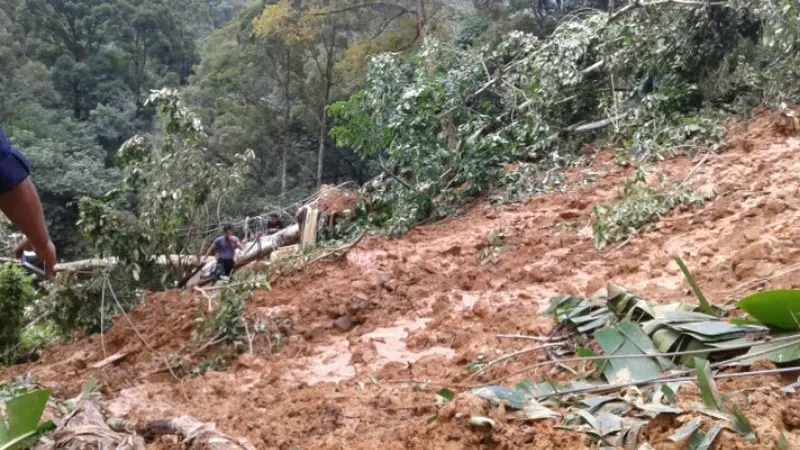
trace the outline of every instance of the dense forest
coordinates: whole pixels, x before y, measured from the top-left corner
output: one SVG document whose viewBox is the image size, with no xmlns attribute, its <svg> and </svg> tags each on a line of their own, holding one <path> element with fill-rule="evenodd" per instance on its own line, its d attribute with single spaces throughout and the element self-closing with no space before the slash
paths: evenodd
<svg viewBox="0 0 800 450">
<path fill-rule="evenodd" d="M 607 9 L 607 1 L 513 3 L 505 6 L 495 2 L 266 2 L 241 0 L 129 1 L 103 0 L 3 0 L 0 4 L 0 53 L 4 70 L 0 77 L 0 122 L 12 140 L 31 159 L 52 234 L 61 258 L 67 260 L 91 254 L 75 225 L 78 218 L 76 199 L 83 196 L 98 197 L 114 188 L 122 177 L 114 158 L 121 145 L 138 132 L 157 137 L 164 132 L 153 108 L 144 106 L 151 89 L 175 88 L 202 120 L 209 135 L 204 157 L 218 164 L 230 165 L 233 155 L 252 148 L 255 157 L 249 162 L 244 189 L 225 202 L 224 215 L 237 217 L 252 209 L 262 212 L 266 204 L 283 206 L 303 197 L 321 183 L 366 182 L 380 170 L 373 158 L 360 159 L 347 144 L 337 145 L 328 133 L 333 125 L 327 107 L 364 87 L 368 57 L 388 51 L 411 57 L 427 38 L 436 38 L 462 48 L 500 42 L 501 31 L 516 29 L 544 36 L 552 32 L 559 19 L 583 8 Z"/>
</svg>

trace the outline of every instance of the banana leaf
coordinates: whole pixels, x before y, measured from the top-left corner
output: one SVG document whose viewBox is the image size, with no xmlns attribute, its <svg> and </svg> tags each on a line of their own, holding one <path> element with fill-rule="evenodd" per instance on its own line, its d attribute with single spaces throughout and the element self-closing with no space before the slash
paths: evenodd
<svg viewBox="0 0 800 450">
<path fill-rule="evenodd" d="M 624 322 L 614 327 L 608 327 L 597 331 L 594 336 L 606 355 L 612 356 L 625 355 L 646 355 L 645 349 L 651 349 L 654 354 L 656 351 L 651 342 L 641 331 L 637 325 L 631 322 Z M 609 359 L 604 367 L 603 372 L 607 380 L 611 383 L 634 381 L 640 381 L 657 377 L 662 373 L 662 365 L 654 358 L 636 358 L 632 359 Z M 630 330 L 635 328 L 635 332 Z"/>
<path fill-rule="evenodd" d="M 773 327 L 791 331 L 800 329 L 800 290 L 774 290 L 758 293 L 750 296 L 738 302 L 737 306 L 745 311 L 757 320 L 763 324 Z"/>
</svg>

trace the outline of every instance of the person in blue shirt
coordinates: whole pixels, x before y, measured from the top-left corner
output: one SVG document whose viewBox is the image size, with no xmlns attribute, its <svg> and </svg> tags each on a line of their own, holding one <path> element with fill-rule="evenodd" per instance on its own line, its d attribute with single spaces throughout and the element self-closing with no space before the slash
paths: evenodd
<svg viewBox="0 0 800 450">
<path fill-rule="evenodd" d="M 206 257 L 211 256 L 215 251 L 217 254 L 217 264 L 222 270 L 223 277 L 229 277 L 234 268 L 234 264 L 235 249 L 242 249 L 242 245 L 238 238 L 233 233 L 233 228 L 229 223 L 223 226 L 224 234 L 216 239 L 211 245 L 206 253 Z"/>
<path fill-rule="evenodd" d="M 26 238 L 13 250 L 14 258 L 20 259 L 24 251 L 34 251 L 43 262 L 46 276 L 50 276 L 56 263 L 56 249 L 50 238 L 46 225 L 42 207 L 37 190 L 30 178 L 30 163 L 22 153 L 10 144 L 2 128 L 0 128 L 0 210 L 7 216 L 9 220 L 21 230 Z"/>
</svg>

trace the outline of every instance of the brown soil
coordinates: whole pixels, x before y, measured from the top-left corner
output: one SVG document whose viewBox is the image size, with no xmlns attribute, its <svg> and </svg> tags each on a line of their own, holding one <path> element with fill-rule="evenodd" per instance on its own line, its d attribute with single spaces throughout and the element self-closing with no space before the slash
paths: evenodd
<svg viewBox="0 0 800 450">
<path fill-rule="evenodd" d="M 537 196 L 520 205 L 479 204 L 460 217 L 416 229 L 399 240 L 379 236 L 366 239 L 339 261 L 315 264 L 306 271 L 280 280 L 270 292 L 259 292 L 248 308 L 251 315 L 291 318 L 293 335 L 278 355 L 240 356 L 229 370 L 178 381 L 165 369 L 164 358 L 198 346 L 191 338 L 195 318 L 207 305 L 200 295 L 175 291 L 153 294 L 130 316 L 147 346 L 122 318 L 105 337 L 105 353 L 99 336 L 45 349 L 41 362 L 0 371 L 0 380 L 28 371 L 61 397 L 74 396 L 92 375 L 102 381 L 105 404 L 115 413 L 134 419 L 156 419 L 191 414 L 201 421 L 214 422 L 225 433 L 247 439 L 259 449 L 339 449 L 588 448 L 586 436 L 552 428 L 553 422 L 515 423 L 463 390 L 432 425 L 427 420 L 435 414 L 434 393 L 439 385 L 452 387 L 467 384 L 466 366 L 482 354 L 488 359 L 525 347 L 525 342 L 497 339 L 496 334 L 548 334 L 553 323 L 541 313 L 553 296 L 564 293 L 588 296 L 611 280 L 655 302 L 694 301 L 671 256 L 682 255 L 709 299 L 726 305 L 757 288 L 800 288 L 798 273 L 780 274 L 800 263 L 800 216 L 797 211 L 800 182 L 800 140 L 790 135 L 781 115 L 765 114 L 756 120 L 731 128 L 727 149 L 697 166 L 703 157 L 673 159 L 660 164 L 659 170 L 672 180 L 682 180 L 695 167 L 690 183 L 697 190 L 714 190 L 719 196 L 701 207 L 674 211 L 651 230 L 622 245 L 612 243 L 602 255 L 592 247 L 590 217 L 593 205 L 614 202 L 633 169 L 616 167 L 612 154 L 600 152 L 591 166 L 570 171 L 568 192 Z M 788 381 L 777 376 L 719 382 L 721 391 L 728 392 L 757 387 L 767 389 L 738 393 L 734 400 L 757 427 L 761 443 L 748 444 L 727 430 L 715 449 L 773 448 L 782 431 L 794 446 L 800 443 L 798 400 L 778 389 Z M 644 433 L 655 448 L 673 448 L 664 439 L 688 418 L 653 422 Z M 497 366 L 474 382 L 495 380 L 547 356 L 530 354 Z M 505 231 L 507 244 L 496 258 L 479 259 L 492 229 Z M 492 432 L 470 428 L 469 415 L 493 416 L 503 426 Z M 700 400 L 695 386 L 681 391 L 684 403 Z M 127 356 L 97 369 L 92 365 L 118 352 Z M 162 440 L 155 448 L 177 448 L 177 444 Z M 207 351 L 194 357 L 188 366 L 212 354 Z M 535 372 L 507 381 L 539 377 Z"/>
</svg>

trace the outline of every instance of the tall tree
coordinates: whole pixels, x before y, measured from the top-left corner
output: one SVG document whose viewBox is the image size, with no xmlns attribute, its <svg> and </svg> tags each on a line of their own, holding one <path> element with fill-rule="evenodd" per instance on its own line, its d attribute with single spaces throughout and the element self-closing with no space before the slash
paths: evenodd
<svg viewBox="0 0 800 450">
<path fill-rule="evenodd" d="M 306 50 L 306 46 L 312 43 L 316 37 L 315 27 L 323 18 L 323 14 L 310 14 L 295 8 L 290 0 L 281 0 L 276 4 L 266 6 L 260 16 L 254 22 L 254 32 L 256 37 L 262 40 L 265 56 L 274 63 L 275 70 L 274 77 L 279 89 L 278 95 L 281 112 L 281 154 L 280 158 L 281 176 L 281 197 L 286 194 L 288 183 L 287 173 L 289 152 L 291 148 L 291 119 L 292 109 L 298 99 L 304 70 L 303 54 Z"/>
</svg>

